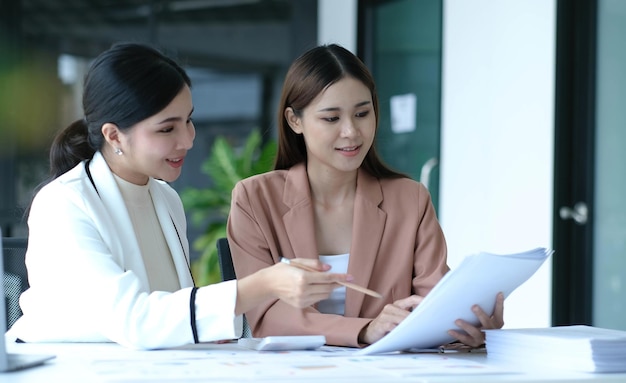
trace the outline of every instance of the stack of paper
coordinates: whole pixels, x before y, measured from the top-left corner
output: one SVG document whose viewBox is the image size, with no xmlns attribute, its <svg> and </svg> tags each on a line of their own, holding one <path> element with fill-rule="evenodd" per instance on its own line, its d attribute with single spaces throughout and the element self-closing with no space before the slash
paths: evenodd
<svg viewBox="0 0 626 383">
<path fill-rule="evenodd" d="M 363 355 L 406 350 L 415 348 L 419 349 L 436 347 L 454 340 L 447 332 L 452 329 L 461 330 L 454 322 L 459 318 L 478 326 L 479 322 L 471 307 L 476 303 L 487 313 L 493 312 L 497 294 L 501 292 L 507 296 L 536 272 L 553 251 L 543 248 L 537 248 L 522 253 L 499 255 L 484 252 L 467 256 L 460 264 L 445 275 L 410 315 L 388 334 L 377 342 L 356 352 L 357 355 Z"/>
<path fill-rule="evenodd" d="M 488 358 L 501 361 L 528 368 L 559 369 L 588 372 L 626 372 L 626 331 L 614 330 L 581 325 L 561 326 L 546 328 L 486 330 L 486 345 Z"/>
</svg>

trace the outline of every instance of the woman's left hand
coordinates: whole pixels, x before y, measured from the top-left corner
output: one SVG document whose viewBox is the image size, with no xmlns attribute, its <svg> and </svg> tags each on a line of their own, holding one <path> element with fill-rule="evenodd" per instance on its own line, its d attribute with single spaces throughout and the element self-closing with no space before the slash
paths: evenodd
<svg viewBox="0 0 626 383">
<path fill-rule="evenodd" d="M 474 347 L 479 347 L 485 343 L 485 333 L 481 330 L 488 329 L 499 329 L 503 327 L 504 323 L 503 317 L 504 301 L 504 297 L 503 293 L 499 293 L 496 297 L 496 302 L 492 316 L 487 314 L 477 305 L 472 306 L 472 310 L 480 322 L 480 326 L 475 326 L 461 319 L 456 320 L 455 324 L 465 332 L 451 330 L 447 333 L 465 344 Z"/>
</svg>

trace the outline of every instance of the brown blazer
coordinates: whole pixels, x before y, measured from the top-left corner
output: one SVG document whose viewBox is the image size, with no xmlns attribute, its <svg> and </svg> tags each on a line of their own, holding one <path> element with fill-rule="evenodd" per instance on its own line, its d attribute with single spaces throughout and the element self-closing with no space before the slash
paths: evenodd
<svg viewBox="0 0 626 383">
<path fill-rule="evenodd" d="M 345 315 L 319 313 L 314 307 L 298 309 L 278 300 L 266 302 L 245 314 L 255 337 L 274 335 L 300 335 L 319 334 L 327 336 L 327 344 L 358 347 L 358 333 L 379 314 L 385 305 L 414 294 L 425 296 L 449 269 L 446 262 L 447 252 L 445 239 L 439 224 L 427 189 L 421 184 L 408 178 L 390 179 L 378 179 L 359 169 L 355 202 L 352 241 L 348 270 L 356 283 L 383 294 L 383 299 L 374 298 L 350 289 L 346 290 Z M 239 182 L 234 188 L 227 232 L 237 277 L 242 278 L 279 261 L 280 257 L 318 259 L 311 194 L 305 164 L 299 164 L 288 170 L 280 170 L 254 176 Z"/>
</svg>

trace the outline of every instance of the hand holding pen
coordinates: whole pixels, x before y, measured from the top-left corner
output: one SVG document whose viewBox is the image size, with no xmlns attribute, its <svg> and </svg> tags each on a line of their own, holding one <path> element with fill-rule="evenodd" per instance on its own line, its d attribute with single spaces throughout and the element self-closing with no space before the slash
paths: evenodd
<svg viewBox="0 0 626 383">
<path fill-rule="evenodd" d="M 350 282 L 345 282 L 339 281 L 337 283 L 348 288 L 350 288 L 365 294 L 378 298 L 382 298 L 382 295 L 377 292 L 363 287 Z M 299 262 L 293 262 L 289 259 L 284 257 L 280 257 L 280 262 L 288 264 L 288 265 L 308 271 L 317 272 L 318 270 L 305 265 Z"/>
<path fill-rule="evenodd" d="M 332 291 L 344 283 L 349 283 L 352 279 L 352 275 L 340 273 L 329 273 L 330 266 L 317 260 L 309 259 L 302 259 L 289 265 L 285 262 L 279 262 L 270 267 L 263 268 L 254 273 L 237 279 L 237 299 L 234 314 L 239 315 L 248 311 L 269 299 L 278 299 L 294 307 L 301 308 L 308 307 L 322 300 L 329 298 Z"/>
<path fill-rule="evenodd" d="M 281 262 L 237 280 L 237 299 L 235 309 L 235 314 L 240 315 L 250 310 L 270 298 L 277 298 L 294 307 L 301 308 L 310 306 L 329 297 L 333 290 L 342 285 L 376 297 L 382 297 L 376 292 L 351 283 L 352 275 L 336 273 L 328 273 L 330 266 L 322 263 L 318 260 L 306 259 L 299 259 L 293 263 L 283 257 Z"/>
</svg>

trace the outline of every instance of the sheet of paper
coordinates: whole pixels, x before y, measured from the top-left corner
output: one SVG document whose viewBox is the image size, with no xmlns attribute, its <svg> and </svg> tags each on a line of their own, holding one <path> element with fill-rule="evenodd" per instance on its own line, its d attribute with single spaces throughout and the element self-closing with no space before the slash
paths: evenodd
<svg viewBox="0 0 626 383">
<path fill-rule="evenodd" d="M 457 319 L 461 319 L 478 325 L 478 320 L 471 310 L 472 305 L 477 304 L 486 312 L 492 312 L 495 304 L 495 299 L 498 292 L 503 292 L 506 297 L 519 286 L 534 274 L 537 270 L 553 252 L 542 247 L 522 253 L 505 255 L 481 253 L 468 256 L 454 269 L 447 273 L 411 314 L 392 331 L 377 342 L 354 353 L 358 355 L 365 355 L 405 350 L 413 348 L 429 348 L 438 346 L 455 340 L 446 333 L 451 329 L 460 329 L 453 323 Z"/>
<path fill-rule="evenodd" d="M 626 372 L 626 331 L 580 325 L 540 328 L 485 330 L 489 359 L 512 363 L 530 369 L 562 369 L 574 371 L 593 372 Z"/>
<path fill-rule="evenodd" d="M 127 355 L 123 358 L 103 358 L 92 361 L 88 367 L 104 380 L 110 382 L 201 381 L 237 382 L 244 381 L 337 381 L 343 379 L 360 379 L 364 381 L 387 381 L 393 378 L 408 378 L 445 375 L 460 376 L 511 373 L 508 370 L 462 357 L 456 358 L 441 354 L 403 354 L 354 357 L 347 354 L 342 355 L 320 351 L 262 352 L 247 350 L 225 349 L 204 350 L 200 348 L 193 350 L 167 350 Z"/>
</svg>

